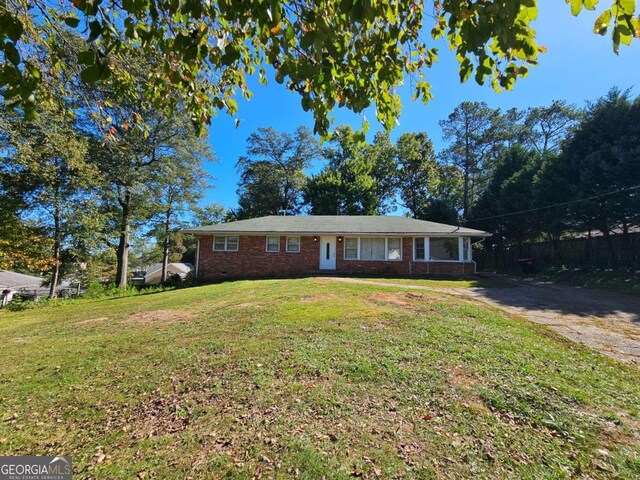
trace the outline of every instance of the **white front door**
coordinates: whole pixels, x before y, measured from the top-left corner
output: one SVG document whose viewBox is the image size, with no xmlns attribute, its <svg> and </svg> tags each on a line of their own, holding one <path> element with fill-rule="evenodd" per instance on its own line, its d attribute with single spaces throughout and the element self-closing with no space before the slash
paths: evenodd
<svg viewBox="0 0 640 480">
<path fill-rule="evenodd" d="M 320 270 L 336 270 L 336 237 L 332 236 L 320 236 Z"/>
</svg>

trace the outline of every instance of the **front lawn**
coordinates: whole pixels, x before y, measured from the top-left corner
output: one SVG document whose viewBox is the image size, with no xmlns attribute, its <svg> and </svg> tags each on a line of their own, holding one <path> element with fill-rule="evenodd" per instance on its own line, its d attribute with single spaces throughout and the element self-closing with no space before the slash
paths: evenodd
<svg viewBox="0 0 640 480">
<path fill-rule="evenodd" d="M 431 292 L 307 279 L 234 282 L 116 299 L 74 301 L 23 312 L 0 312 L 0 366 L 0 455 L 72 454 L 76 478 L 330 478 L 638 478 L 640 474 L 640 372 L 569 342 L 532 323 L 462 299 Z"/>
</svg>

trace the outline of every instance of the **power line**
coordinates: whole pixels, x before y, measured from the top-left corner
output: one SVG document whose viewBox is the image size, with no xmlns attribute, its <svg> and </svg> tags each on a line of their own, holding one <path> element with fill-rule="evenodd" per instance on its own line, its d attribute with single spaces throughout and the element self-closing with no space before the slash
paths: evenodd
<svg viewBox="0 0 640 480">
<path fill-rule="evenodd" d="M 587 201 L 611 195 L 640 189 L 640 184 L 635 186 L 615 191 L 595 195 L 585 198 L 563 202 L 535 208 L 514 212 L 493 216 L 476 219 L 466 220 L 462 223 L 468 223 L 481 221 L 499 218 L 533 212 L 566 205 Z"/>
</svg>

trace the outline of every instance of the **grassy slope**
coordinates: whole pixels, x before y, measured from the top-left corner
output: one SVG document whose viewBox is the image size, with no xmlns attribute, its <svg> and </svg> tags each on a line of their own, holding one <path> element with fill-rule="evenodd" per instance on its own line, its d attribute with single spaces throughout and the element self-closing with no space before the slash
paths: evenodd
<svg viewBox="0 0 640 480">
<path fill-rule="evenodd" d="M 541 327 L 461 300 L 425 292 L 401 293 L 398 289 L 307 280 L 237 282 L 119 299 L 74 302 L 32 311 L 0 314 L 0 356 L 0 454 L 72 454 L 78 478 L 132 478 L 138 474 L 161 478 L 250 478 L 256 475 L 281 478 L 348 478 L 356 474 L 368 478 L 564 478 L 637 478 L 640 474 L 640 373 L 561 339 Z"/>
</svg>

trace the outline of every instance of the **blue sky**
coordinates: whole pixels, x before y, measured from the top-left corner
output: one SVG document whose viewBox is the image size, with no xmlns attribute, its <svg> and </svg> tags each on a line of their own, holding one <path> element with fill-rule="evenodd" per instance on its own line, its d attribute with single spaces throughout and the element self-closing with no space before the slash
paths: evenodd
<svg viewBox="0 0 640 480">
<path fill-rule="evenodd" d="M 561 0 L 539 0 L 539 18 L 535 24 L 538 35 L 538 43 L 547 47 L 547 53 L 541 56 L 539 66 L 530 68 L 529 77 L 519 79 L 513 91 L 497 94 L 489 85 L 479 86 L 472 80 L 464 84 L 459 83 L 458 66 L 452 53 L 442 45 L 436 45 L 440 50 L 440 61 L 425 72 L 435 98 L 428 105 L 411 101 L 411 94 L 408 88 L 400 89 L 404 107 L 398 125 L 391 133 L 393 141 L 404 132 L 425 131 L 430 135 L 438 152 L 444 146 L 438 121 L 446 117 L 462 101 L 484 101 L 494 108 L 524 108 L 549 104 L 556 99 L 563 99 L 580 106 L 605 94 L 613 85 L 624 89 L 636 86 L 640 78 L 640 41 L 635 41 L 631 47 L 622 47 L 618 57 L 612 52 L 610 36 L 602 37 L 592 33 L 593 23 L 598 14 L 586 11 L 576 18 L 571 15 L 568 6 Z M 291 132 L 301 124 L 313 128 L 312 114 L 302 111 L 298 96 L 271 79 L 268 86 L 259 85 L 257 81 L 249 82 L 254 95 L 250 101 L 238 99 L 239 111 L 234 118 L 221 113 L 213 119 L 209 132 L 210 142 L 219 161 L 205 166 L 213 178 L 201 205 L 216 201 L 227 207 L 236 207 L 237 201 L 236 192 L 238 177 L 235 167 L 237 158 L 245 153 L 246 138 L 260 126 L 271 126 L 278 131 Z M 342 109 L 334 111 L 335 125 L 348 124 L 356 128 L 361 128 L 363 117 Z M 382 128 L 376 121 L 374 110 L 364 112 L 370 124 L 369 137 Z M 240 120 L 239 128 L 235 128 L 235 117 Z M 632 93 L 640 93 L 637 87 Z"/>
</svg>

